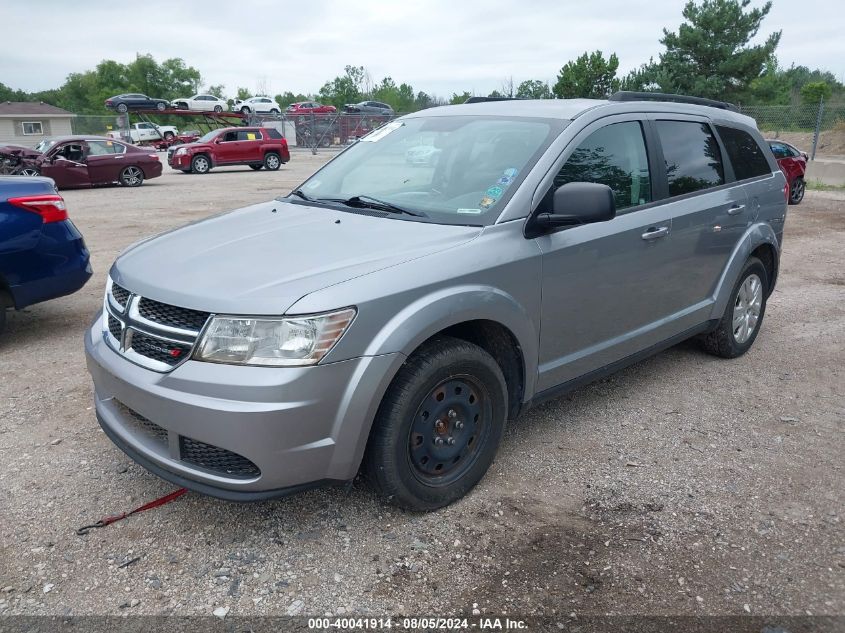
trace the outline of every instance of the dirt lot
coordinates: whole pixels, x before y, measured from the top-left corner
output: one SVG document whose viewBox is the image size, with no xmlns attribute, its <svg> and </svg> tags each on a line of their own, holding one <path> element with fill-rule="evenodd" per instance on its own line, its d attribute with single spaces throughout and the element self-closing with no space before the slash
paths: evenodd
<svg viewBox="0 0 845 633">
<path fill-rule="evenodd" d="M 802 206 L 790 208 L 779 287 L 771 298 L 762 331 L 749 355 L 734 361 L 715 360 L 688 343 L 526 414 L 509 432 L 490 473 L 469 497 L 438 513 L 416 515 L 397 511 L 379 501 L 363 483 L 252 505 L 231 504 L 191 493 L 170 504 L 80 537 L 75 528 L 163 495 L 175 488 L 133 464 L 102 434 L 93 415 L 91 385 L 83 359 L 82 332 L 99 307 L 108 265 L 124 247 L 144 236 L 287 191 L 325 159 L 300 152 L 279 173 L 221 169 L 203 177 L 170 173 L 135 190 L 115 188 L 65 193 L 71 216 L 86 236 L 97 274 L 80 293 L 14 314 L 0 343 L 0 614 L 205 614 L 226 606 L 230 614 L 471 614 L 545 614 L 564 619 L 592 614 L 845 614 L 845 437 L 845 194 L 809 191 Z"/>
</svg>

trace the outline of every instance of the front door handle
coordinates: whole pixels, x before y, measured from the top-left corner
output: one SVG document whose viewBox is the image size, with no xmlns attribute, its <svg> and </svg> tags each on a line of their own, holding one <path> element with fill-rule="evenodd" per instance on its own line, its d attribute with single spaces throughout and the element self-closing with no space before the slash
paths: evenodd
<svg viewBox="0 0 845 633">
<path fill-rule="evenodd" d="M 727 215 L 736 215 L 740 213 L 744 210 L 746 205 L 742 204 L 741 205 L 737 204 L 735 204 L 735 205 L 728 209 L 727 213 L 729 214 Z"/>
<path fill-rule="evenodd" d="M 641 236 L 643 240 L 652 240 L 667 236 L 669 233 L 669 226 L 664 226 L 662 227 L 654 227 L 650 228 Z"/>
</svg>

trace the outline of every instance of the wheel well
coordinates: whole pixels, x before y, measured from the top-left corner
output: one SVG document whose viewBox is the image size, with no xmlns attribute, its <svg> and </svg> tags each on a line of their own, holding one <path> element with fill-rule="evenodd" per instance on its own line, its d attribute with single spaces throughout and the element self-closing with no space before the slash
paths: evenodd
<svg viewBox="0 0 845 633">
<path fill-rule="evenodd" d="M 501 369 L 507 384 L 510 407 L 507 419 L 514 420 L 521 410 L 525 384 L 524 367 L 522 351 L 516 338 L 509 329 L 497 322 L 485 320 L 473 320 L 450 326 L 437 334 L 444 335 L 464 340 L 479 346 L 490 354 L 494 358 Z"/>
<path fill-rule="evenodd" d="M 755 249 L 750 255 L 759 259 L 763 264 L 766 270 L 769 282 L 766 295 L 769 296 L 774 288 L 778 272 L 777 259 L 774 248 L 769 244 L 762 244 Z"/>
</svg>

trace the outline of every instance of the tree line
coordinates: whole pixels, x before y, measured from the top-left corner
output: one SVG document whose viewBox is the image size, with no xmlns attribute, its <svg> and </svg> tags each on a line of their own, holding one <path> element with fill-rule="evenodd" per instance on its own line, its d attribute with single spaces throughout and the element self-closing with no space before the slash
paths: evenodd
<svg viewBox="0 0 845 633">
<path fill-rule="evenodd" d="M 619 58 L 614 52 L 606 58 L 601 50 L 588 51 L 563 65 L 553 83 L 538 79 L 527 79 L 515 84 L 512 77 L 486 96 L 540 99 L 563 98 L 604 98 L 618 90 L 652 91 L 693 95 L 749 105 L 787 105 L 804 102 L 816 104 L 820 99 L 845 101 L 845 87 L 831 72 L 800 66 L 781 67 L 775 54 L 782 32 L 769 33 L 759 44 L 751 44 L 771 9 L 771 0 L 760 7 L 749 9 L 750 0 L 689 0 L 682 11 L 684 20 L 676 32 L 664 29 L 660 43 L 664 49 L 658 56 L 623 76 L 618 76 Z M 61 88 L 29 93 L 0 84 L 0 101 L 43 101 L 76 113 L 102 113 L 105 99 L 116 94 L 134 91 L 165 99 L 189 96 L 199 91 L 225 98 L 225 86 L 204 84 L 200 71 L 176 57 L 158 63 L 150 54 L 139 54 L 127 64 L 105 59 L 92 70 L 70 74 Z M 312 100 L 342 108 L 344 104 L 370 99 L 386 103 L 401 113 L 449 103 L 461 103 L 474 94 L 468 90 L 443 98 L 415 90 L 409 83 L 397 83 L 390 75 L 375 82 L 364 66 L 346 65 L 342 73 L 311 94 L 279 93 L 274 97 L 282 109 L 295 102 Z M 248 88 L 238 87 L 233 98 L 244 99 L 254 96 Z M 266 86 L 258 85 L 256 94 L 266 94 Z"/>
</svg>

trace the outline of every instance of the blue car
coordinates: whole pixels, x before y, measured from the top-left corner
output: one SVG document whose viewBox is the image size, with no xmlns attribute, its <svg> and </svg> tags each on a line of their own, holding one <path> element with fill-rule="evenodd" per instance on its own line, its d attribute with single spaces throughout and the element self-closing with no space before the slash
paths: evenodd
<svg viewBox="0 0 845 633">
<path fill-rule="evenodd" d="M 4 329 L 6 308 L 22 309 L 30 305 L 73 293 L 81 288 L 92 275 L 88 252 L 82 235 L 68 217 L 64 200 L 58 193 L 53 181 L 49 178 L 20 176 L 2 176 L 0 180 L 0 333 Z"/>
</svg>

